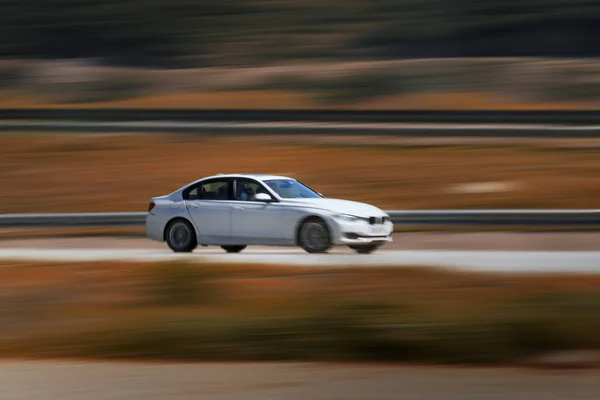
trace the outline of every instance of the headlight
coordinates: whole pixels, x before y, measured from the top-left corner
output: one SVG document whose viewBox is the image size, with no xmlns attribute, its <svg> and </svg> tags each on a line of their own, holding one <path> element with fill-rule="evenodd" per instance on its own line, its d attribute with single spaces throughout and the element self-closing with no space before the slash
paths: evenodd
<svg viewBox="0 0 600 400">
<path fill-rule="evenodd" d="M 347 222 L 354 222 L 360 219 L 359 218 L 359 217 L 347 214 L 336 214 L 335 213 L 334 218 Z"/>
</svg>

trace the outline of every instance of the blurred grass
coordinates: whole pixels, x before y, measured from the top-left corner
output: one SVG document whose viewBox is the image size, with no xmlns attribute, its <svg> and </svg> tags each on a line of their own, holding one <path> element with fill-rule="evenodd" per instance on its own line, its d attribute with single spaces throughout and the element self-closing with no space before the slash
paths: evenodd
<svg viewBox="0 0 600 400">
<path fill-rule="evenodd" d="M 148 294 L 153 304 L 184 306 L 189 305 L 196 305 L 211 301 L 212 297 L 216 295 L 216 291 L 214 285 L 210 280 L 211 276 L 207 270 L 188 263 L 172 264 L 163 264 L 159 263 L 153 265 L 143 272 L 148 280 Z"/>
<path fill-rule="evenodd" d="M 308 184 L 328 197 L 366 202 L 385 209 L 454 209 L 535 208 L 595 209 L 600 195 L 600 146 L 596 143 L 568 141 L 561 146 L 552 143 L 521 144 L 510 139 L 502 144 L 461 144 L 435 144 L 435 140 L 416 146 L 386 138 L 337 137 L 326 143 L 316 138 L 236 136 L 234 143 L 231 136 L 150 135 L 73 135 L 0 136 L 0 213 L 144 211 L 152 197 L 169 193 L 190 182 L 217 173 L 271 173 L 292 176 Z M 478 183 L 493 182 L 500 190 L 477 191 Z"/>
<path fill-rule="evenodd" d="M 417 92 L 421 89 L 412 83 L 411 77 L 400 74 L 396 71 L 381 68 L 374 70 L 360 71 L 353 73 L 346 73 L 342 72 L 333 76 L 313 76 L 290 73 L 283 73 L 267 78 L 262 82 L 256 84 L 236 86 L 231 90 L 256 90 L 261 91 L 268 90 L 297 92 L 309 96 L 317 105 L 350 105 L 384 96 L 399 94 L 407 94 L 413 92 Z"/>
<path fill-rule="evenodd" d="M 362 73 L 352 75 L 342 75 L 338 77 L 330 79 L 320 85 L 313 96 L 318 102 L 323 102 L 327 104 L 351 104 L 378 97 L 419 91 L 419 88 L 411 85 L 410 78 L 401 76 L 389 71 L 378 72 L 378 71 Z"/>
<path fill-rule="evenodd" d="M 378 268 L 328 267 L 318 268 L 241 265 L 186 264 L 181 262 L 129 264 L 95 263 L 74 264 L 40 263 L 4 263 L 0 271 L 3 299 L 0 315 L 4 320 L 0 330 L 0 355 L 7 356 L 211 360 L 336 360 L 359 361 L 413 361 L 475 364 L 514 362 L 526 357 L 558 350 L 579 349 L 600 349 L 600 276 L 500 276 L 452 272 L 422 268 Z"/>
<path fill-rule="evenodd" d="M 115 73 L 110 73 L 100 77 L 96 80 L 85 82 L 69 82 L 47 83 L 36 86 L 39 93 L 51 99 L 58 104 L 70 104 L 85 103 L 108 102 L 134 98 L 149 94 L 148 89 L 152 83 L 147 80 L 136 76 L 131 76 Z"/>
<path fill-rule="evenodd" d="M 295 60 L 258 66 L 242 66 L 168 69 L 111 67 L 91 62 L 85 63 L 25 60 L 0 60 L 0 107 L 125 107 L 148 108 L 241 108 L 262 109 L 282 108 L 417 109 L 481 110 L 486 109 L 598 109 L 598 62 L 592 59 L 514 58 L 443 58 L 365 61 L 356 60 L 342 61 L 312 57 L 304 60 Z"/>
</svg>

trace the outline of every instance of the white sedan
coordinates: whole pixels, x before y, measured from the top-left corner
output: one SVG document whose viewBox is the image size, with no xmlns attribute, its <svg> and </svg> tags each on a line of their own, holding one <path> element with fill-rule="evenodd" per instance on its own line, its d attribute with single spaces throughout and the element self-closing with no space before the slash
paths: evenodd
<svg viewBox="0 0 600 400">
<path fill-rule="evenodd" d="M 249 245 L 288 246 L 299 246 L 309 253 L 325 253 L 334 245 L 347 245 L 358 253 L 371 253 L 383 244 L 392 241 L 393 225 L 388 214 L 378 208 L 368 204 L 344 200 L 327 198 L 295 179 L 282 176 L 255 174 L 219 174 L 195 181 L 167 195 L 153 198 L 150 203 L 146 223 L 147 236 L 153 240 L 166 243 L 175 252 L 190 252 L 199 245 L 205 246 L 216 245 L 231 253 L 240 252 Z"/>
</svg>

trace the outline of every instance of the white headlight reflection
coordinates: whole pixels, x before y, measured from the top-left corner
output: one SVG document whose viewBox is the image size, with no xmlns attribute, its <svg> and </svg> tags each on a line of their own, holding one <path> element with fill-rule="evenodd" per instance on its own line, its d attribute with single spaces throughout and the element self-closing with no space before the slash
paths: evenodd
<svg viewBox="0 0 600 400">
<path fill-rule="evenodd" d="M 353 215 L 347 214 L 336 214 L 335 213 L 334 218 L 347 222 L 355 222 L 361 219 L 361 218 L 358 217 Z"/>
</svg>

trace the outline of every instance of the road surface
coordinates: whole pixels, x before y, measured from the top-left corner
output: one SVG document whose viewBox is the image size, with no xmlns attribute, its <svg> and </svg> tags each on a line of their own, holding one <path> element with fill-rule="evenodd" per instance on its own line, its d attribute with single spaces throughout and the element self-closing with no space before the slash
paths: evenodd
<svg viewBox="0 0 600 400">
<path fill-rule="evenodd" d="M 297 248 L 280 248 L 250 247 L 240 254 L 227 254 L 217 247 L 200 248 L 191 254 L 174 254 L 165 245 L 144 239 L 122 238 L 70 238 L 7 240 L 0 242 L 0 259 L 18 260 L 67 261 L 119 260 L 128 261 L 160 261 L 182 259 L 200 262 L 205 261 L 235 263 L 261 263 L 318 266 L 330 265 L 343 266 L 430 266 L 469 271 L 542 273 L 555 272 L 582 273 L 600 273 L 600 233 L 536 233 L 526 234 L 496 232 L 492 233 L 449 233 L 395 234 L 394 242 L 371 255 L 358 255 L 344 247 L 336 248 L 329 254 L 308 254 Z"/>
<path fill-rule="evenodd" d="M 189 399 L 218 400 L 269 400 L 273 399 L 300 400 L 365 400 L 404 399 L 435 400 L 597 400 L 600 393 L 600 370 L 540 370 L 526 369 L 425 367 L 304 363 L 204 363 L 174 364 L 86 362 L 24 361 L 0 361 L 0 397 L 4 400 L 45 400 L 49 399 L 72 400 L 185 400 Z"/>
</svg>

